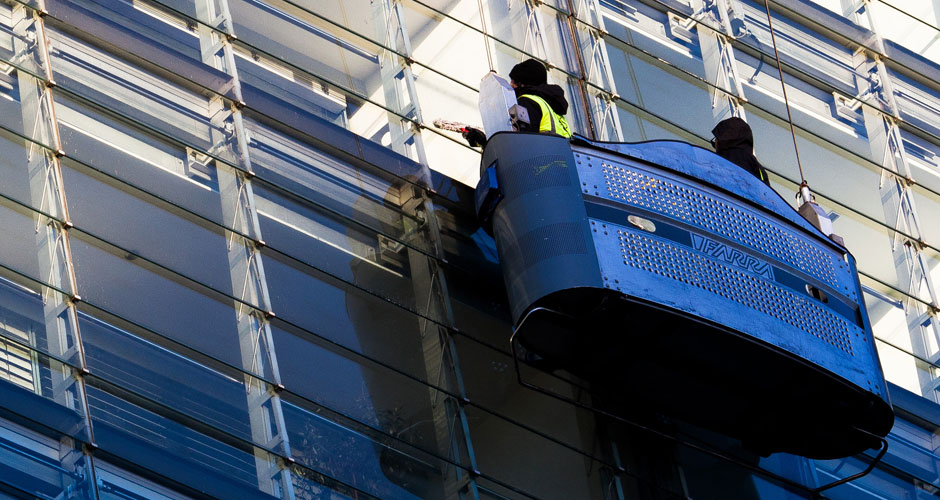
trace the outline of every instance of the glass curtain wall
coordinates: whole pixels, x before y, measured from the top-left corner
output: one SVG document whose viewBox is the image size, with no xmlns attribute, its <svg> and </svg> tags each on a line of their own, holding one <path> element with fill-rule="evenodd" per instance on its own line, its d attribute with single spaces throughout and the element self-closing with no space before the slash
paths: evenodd
<svg viewBox="0 0 940 500">
<path fill-rule="evenodd" d="M 541 59 L 572 105 L 569 121 L 578 133 L 599 140 L 681 139 L 704 147 L 715 122 L 733 114 L 746 117 L 754 129 L 758 156 L 773 174 L 773 187 L 787 199 L 801 180 L 797 164 L 858 259 L 887 378 L 915 403 L 937 401 L 939 351 L 934 283 L 940 279 L 940 204 L 937 57 L 933 46 L 940 14 L 918 2 L 843 2 L 775 1 L 769 3 L 801 157 L 794 153 L 764 3 L 744 0 L 23 0 L 0 0 L 0 219 L 0 401 L 0 494 L 49 498 L 610 498 L 728 498 L 809 498 L 811 489 L 864 469 L 872 455 L 820 462 L 782 454 L 763 459 L 682 422 L 646 422 L 651 431 L 599 417 L 588 394 L 574 381 L 522 366 L 522 378 L 582 404 L 571 404 L 520 386 L 507 348 L 511 325 L 494 250 L 473 221 L 467 184 L 475 184 L 480 154 L 455 134 L 433 128 L 436 117 L 476 124 L 479 79 L 491 69 L 503 74 L 525 57 Z M 825 492 L 829 498 L 923 498 L 939 489 L 937 414 L 900 414 L 886 461 L 866 479 Z"/>
</svg>

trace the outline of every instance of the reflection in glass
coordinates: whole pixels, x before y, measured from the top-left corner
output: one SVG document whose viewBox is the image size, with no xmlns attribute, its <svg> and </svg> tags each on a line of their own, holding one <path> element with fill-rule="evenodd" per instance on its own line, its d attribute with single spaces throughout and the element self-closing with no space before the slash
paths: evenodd
<svg viewBox="0 0 940 500">
<path fill-rule="evenodd" d="M 281 319 L 354 350 L 367 353 L 370 358 L 379 360 L 422 380 L 428 380 L 421 342 L 419 327 L 425 320 L 380 298 L 350 286 L 304 265 L 266 250 L 262 252 L 273 308 Z"/>
<path fill-rule="evenodd" d="M 466 411 L 475 452 L 480 470 L 484 475 L 511 484 L 536 497 L 585 498 L 600 498 L 600 492 L 596 490 L 603 483 L 599 478 L 599 464 L 581 454 L 521 427 L 509 423 L 475 407 L 467 406 Z M 577 424 L 569 420 L 570 415 L 555 415 L 550 416 L 560 426 L 577 430 Z M 540 466 L 534 469 L 522 456 L 538 456 Z"/>
<path fill-rule="evenodd" d="M 254 170 L 261 179 L 287 191 L 282 195 L 275 194 L 283 191 L 260 186 L 261 193 L 258 198 L 269 196 L 280 197 L 286 201 L 289 192 L 302 198 L 301 203 L 311 206 L 308 210 L 331 212 L 349 219 L 346 225 L 362 225 L 419 249 L 428 250 L 429 244 L 413 233 L 419 223 L 414 216 L 406 213 L 403 205 L 422 193 L 420 189 L 406 181 L 414 182 L 418 179 L 400 179 L 377 168 L 345 162 L 312 148 L 298 140 L 264 126 L 252 120 L 245 120 L 252 137 L 249 149 Z"/>
<path fill-rule="evenodd" d="M 293 456 L 299 464 L 327 475 L 377 498 L 400 499 L 444 499 L 444 491 L 441 477 L 443 465 L 436 459 L 412 449 L 401 451 L 372 440 L 359 433 L 318 416 L 314 412 L 297 405 L 285 402 L 283 406 L 285 418 L 290 434 Z M 321 454 L 319 450 L 331 450 L 331 454 Z"/>
<path fill-rule="evenodd" d="M 325 407 L 394 438 L 390 446 L 399 447 L 409 445 L 453 462 L 466 463 L 464 456 L 456 456 L 452 444 L 465 439 L 459 428 L 445 425 L 450 419 L 453 402 L 453 397 L 426 384 L 438 381 L 421 382 L 383 366 L 369 359 L 367 350 L 357 355 L 310 334 L 277 322 L 272 331 L 283 383 L 288 390 L 301 397 L 322 406 L 312 409 L 321 416 L 335 421 L 343 419 L 326 411 Z M 295 399 L 300 406 L 309 405 L 288 394 L 287 399 Z"/>
</svg>

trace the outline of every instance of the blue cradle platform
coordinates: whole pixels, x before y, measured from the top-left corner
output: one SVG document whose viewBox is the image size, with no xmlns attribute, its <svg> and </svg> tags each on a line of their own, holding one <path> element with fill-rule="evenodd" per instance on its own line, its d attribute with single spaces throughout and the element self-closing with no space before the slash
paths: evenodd
<svg viewBox="0 0 940 500">
<path fill-rule="evenodd" d="M 713 152 L 681 142 L 599 143 L 535 134 L 495 133 L 483 152 L 481 180 L 476 192 L 478 215 L 493 228 L 519 342 L 552 366 L 562 368 L 640 407 L 680 418 L 734 436 L 759 453 L 787 452 L 820 459 L 842 457 L 877 446 L 893 425 L 893 416 L 852 256 L 804 219 L 773 190 Z"/>
</svg>

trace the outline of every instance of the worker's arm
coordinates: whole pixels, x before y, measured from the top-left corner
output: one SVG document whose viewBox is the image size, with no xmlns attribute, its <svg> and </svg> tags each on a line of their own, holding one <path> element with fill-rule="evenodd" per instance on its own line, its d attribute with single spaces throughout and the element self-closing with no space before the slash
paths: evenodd
<svg viewBox="0 0 940 500">
<path fill-rule="evenodd" d="M 518 100 L 518 104 L 527 110 L 529 121 L 527 126 L 523 124 L 518 131 L 539 132 L 542 115 L 540 106 L 529 98 L 521 97 Z M 443 119 L 438 121 L 434 124 L 438 127 L 453 130 L 459 130 L 468 143 L 472 147 L 484 147 L 487 141 L 487 137 L 483 131 L 474 127 L 464 126 L 460 128 L 448 128 L 440 126 L 437 122 L 444 123 Z"/>
<path fill-rule="evenodd" d="M 466 139 L 471 147 L 484 147 L 487 141 L 487 138 L 485 134 L 482 130 L 472 127 L 466 127 L 461 132 L 462 136 Z"/>
</svg>

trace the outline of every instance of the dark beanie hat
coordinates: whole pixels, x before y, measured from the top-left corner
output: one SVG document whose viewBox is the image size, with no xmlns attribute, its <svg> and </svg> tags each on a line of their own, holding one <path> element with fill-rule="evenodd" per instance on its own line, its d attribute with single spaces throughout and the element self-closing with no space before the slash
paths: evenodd
<svg viewBox="0 0 940 500">
<path fill-rule="evenodd" d="M 738 147 L 742 147 L 753 148 L 753 135 L 750 126 L 742 119 L 738 117 L 730 117 L 720 122 L 713 128 L 712 133 L 715 139 L 714 145 L 717 151 Z"/>
<path fill-rule="evenodd" d="M 517 83 L 523 85 L 535 86 L 547 83 L 547 72 L 545 66 L 540 62 L 534 59 L 528 59 L 514 66 L 509 74 L 510 78 Z"/>
</svg>

